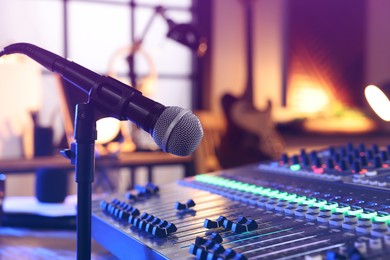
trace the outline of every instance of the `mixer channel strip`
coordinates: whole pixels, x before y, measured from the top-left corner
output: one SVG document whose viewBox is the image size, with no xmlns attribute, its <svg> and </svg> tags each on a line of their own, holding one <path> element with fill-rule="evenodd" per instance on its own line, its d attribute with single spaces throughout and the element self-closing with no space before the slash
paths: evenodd
<svg viewBox="0 0 390 260">
<path fill-rule="evenodd" d="M 290 156 L 283 154 L 279 160 L 268 163 L 259 164 L 258 166 L 261 170 L 309 178 L 315 178 L 324 181 L 340 181 L 346 183 L 351 183 L 358 185 L 371 187 L 379 189 L 390 190 L 390 145 L 382 148 L 375 144 L 369 148 L 362 144 L 355 146 L 350 142 L 346 145 L 337 147 L 331 146 L 327 149 L 319 151 L 312 151 L 308 152 L 304 149 L 301 149 L 300 154 Z"/>
<path fill-rule="evenodd" d="M 288 169 L 278 161 L 256 164 L 208 174 L 199 175 L 156 188 L 147 194 L 134 191 L 126 194 L 112 194 L 101 200 L 93 202 L 92 232 L 93 238 L 121 259 L 296 259 L 386 259 L 390 251 L 390 193 L 382 187 L 346 181 L 350 176 L 343 172 L 340 179 L 309 177 L 291 172 L 279 172 L 272 168 L 276 165 Z M 387 168 L 379 168 L 376 175 L 366 176 L 367 172 L 347 173 L 363 175 L 363 178 L 382 177 L 387 176 Z M 329 151 L 320 151 L 316 153 L 323 159 L 332 153 Z M 320 174 L 312 171 L 313 176 Z M 340 151 L 341 147 L 333 150 Z"/>
</svg>

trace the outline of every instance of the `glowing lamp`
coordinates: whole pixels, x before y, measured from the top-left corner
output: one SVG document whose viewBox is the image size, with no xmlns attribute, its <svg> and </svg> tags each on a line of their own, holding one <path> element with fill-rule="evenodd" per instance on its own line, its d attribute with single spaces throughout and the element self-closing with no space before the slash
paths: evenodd
<svg viewBox="0 0 390 260">
<path fill-rule="evenodd" d="M 390 102 L 387 96 L 384 91 L 386 91 L 390 90 L 390 84 L 386 83 L 388 84 L 385 84 L 380 88 L 374 85 L 368 85 L 365 89 L 364 93 L 367 100 L 370 106 L 379 117 L 385 121 L 390 121 Z"/>
<path fill-rule="evenodd" d="M 97 134 L 97 138 L 96 143 L 99 144 L 104 144 L 108 143 L 114 139 L 118 134 L 120 131 L 121 125 L 119 120 L 111 117 L 106 117 L 108 118 L 103 118 L 99 120 L 96 122 Z"/>
</svg>

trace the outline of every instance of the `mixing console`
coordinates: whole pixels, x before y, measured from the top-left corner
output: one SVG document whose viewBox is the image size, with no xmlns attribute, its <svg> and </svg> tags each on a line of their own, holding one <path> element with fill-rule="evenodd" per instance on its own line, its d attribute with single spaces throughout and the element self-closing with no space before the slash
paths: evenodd
<svg viewBox="0 0 390 260">
<path fill-rule="evenodd" d="M 103 200 L 93 202 L 92 232 L 93 238 L 121 259 L 303 259 L 389 259 L 390 249 L 390 146 L 385 148 L 374 145 L 368 148 L 363 145 L 356 146 L 349 144 L 341 147 L 331 147 L 325 150 L 308 152 L 301 150 L 300 154 L 291 156 L 283 155 L 281 160 L 249 165 L 208 174 L 197 175 L 171 184 L 160 187 L 150 183 L 145 186 L 137 186 L 135 190 L 125 194 L 110 194 Z"/>
</svg>

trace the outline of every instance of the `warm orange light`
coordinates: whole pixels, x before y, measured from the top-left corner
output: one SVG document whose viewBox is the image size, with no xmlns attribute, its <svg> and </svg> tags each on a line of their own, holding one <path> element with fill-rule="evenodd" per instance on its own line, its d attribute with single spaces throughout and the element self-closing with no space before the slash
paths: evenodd
<svg viewBox="0 0 390 260">
<path fill-rule="evenodd" d="M 297 86 L 294 92 L 292 99 L 292 105 L 297 112 L 308 113 L 315 113 L 319 112 L 324 111 L 329 108 L 330 100 L 325 90 L 319 87 L 315 87 L 306 85 L 300 85 L 302 86 Z"/>
<path fill-rule="evenodd" d="M 385 121 L 390 121 L 390 102 L 387 96 L 377 87 L 373 85 L 368 85 L 365 89 L 364 93 L 367 100 L 369 104 L 374 111 L 379 117 Z"/>
<path fill-rule="evenodd" d="M 303 124 L 304 128 L 308 131 L 320 133 L 326 133 L 331 134 L 329 133 L 340 134 L 361 134 L 376 130 L 376 123 L 362 115 L 350 113 L 350 115 L 342 117 L 338 117 L 312 118 L 310 120 L 306 120 Z"/>
</svg>

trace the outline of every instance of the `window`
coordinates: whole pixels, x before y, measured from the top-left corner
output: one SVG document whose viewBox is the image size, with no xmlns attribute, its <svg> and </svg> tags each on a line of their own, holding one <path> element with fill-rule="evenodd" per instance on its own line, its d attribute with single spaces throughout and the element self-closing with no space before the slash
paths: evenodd
<svg viewBox="0 0 390 260">
<path fill-rule="evenodd" d="M 194 5 L 197 1 L 187 0 L 43 0 L 1 0 L 0 5 L 0 22 L 1 26 L 0 43 L 1 47 L 17 42 L 26 42 L 31 43 L 70 59 L 79 64 L 100 74 L 108 74 L 109 71 L 114 72 L 115 76 L 130 82 L 130 63 L 127 58 L 128 53 L 121 56 L 115 55 L 122 49 L 130 46 L 143 35 L 148 23 L 153 15 L 157 6 L 163 6 L 166 16 L 177 23 L 194 23 L 199 20 L 195 18 L 196 9 Z M 152 82 L 140 90 L 147 96 L 167 106 L 178 106 L 190 109 L 198 108 L 195 100 L 200 97 L 195 92 L 200 92 L 199 83 L 199 69 L 195 53 L 183 45 L 166 37 L 168 26 L 162 15 L 157 15 L 153 20 L 144 38 L 142 45 L 143 53 L 135 52 L 133 70 L 138 83 Z M 53 125 L 53 115 L 58 114 L 60 101 L 55 79 L 53 74 L 42 67 L 43 77 L 42 105 L 40 110 L 43 125 Z M 55 120 L 53 128 L 62 129 L 62 120 Z M 55 140 L 60 139 L 60 133 L 55 132 Z"/>
<path fill-rule="evenodd" d="M 2 0 L 0 4 L 0 22 L 2 26 L 2 32 L 0 36 L 0 44 L 4 46 L 16 42 L 29 42 L 68 58 L 100 74 L 108 73 L 110 63 L 117 51 L 129 45 L 140 37 L 154 11 L 156 6 L 161 5 L 166 9 L 166 16 L 177 22 L 189 22 L 193 21 L 194 12 L 192 0 L 79 0 Z M 142 55 L 135 54 L 134 71 L 137 79 L 141 79 L 150 74 L 150 61 L 156 67 L 157 79 L 153 87 L 153 98 L 167 105 L 177 105 L 186 108 L 192 108 L 192 90 L 194 83 L 194 55 L 191 50 L 166 37 L 168 28 L 166 21 L 159 15 L 154 19 L 141 47 L 150 59 L 148 63 Z M 114 69 L 120 77 L 129 77 L 129 64 L 125 57 L 121 58 Z M 45 89 L 53 88 L 52 75 L 45 70 Z M 54 98 L 54 103 L 46 105 L 53 106 L 59 103 Z M 47 90 L 51 93 L 55 90 Z"/>
</svg>

